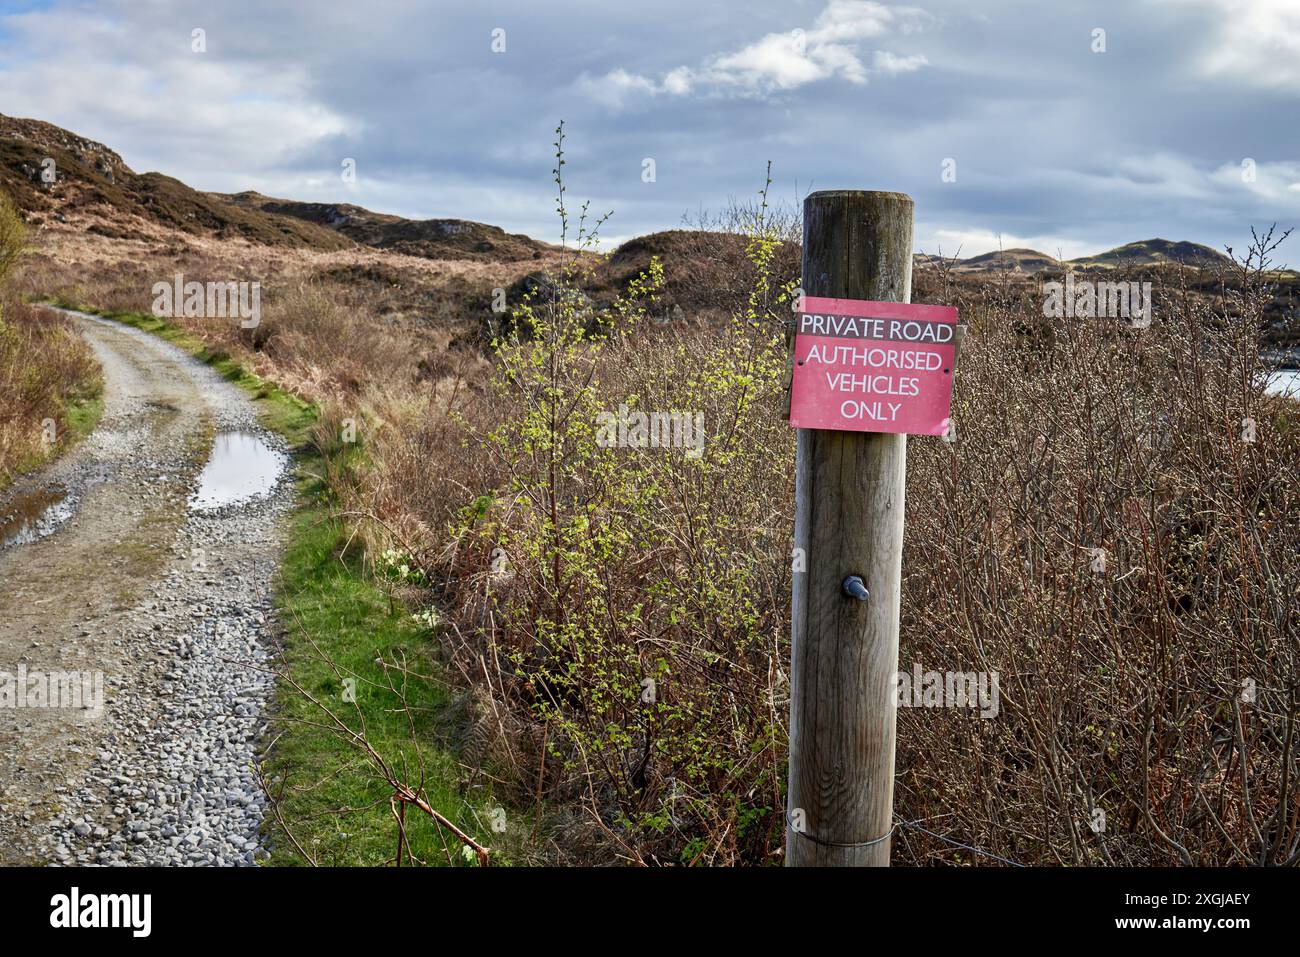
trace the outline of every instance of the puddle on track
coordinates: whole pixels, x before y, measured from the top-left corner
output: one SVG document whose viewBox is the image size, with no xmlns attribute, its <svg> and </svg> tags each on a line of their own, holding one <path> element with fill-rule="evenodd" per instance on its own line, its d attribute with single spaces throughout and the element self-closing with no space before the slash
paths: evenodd
<svg viewBox="0 0 1300 957">
<path fill-rule="evenodd" d="M 0 507 L 0 550 L 34 542 L 51 534 L 73 515 L 75 504 L 63 486 L 53 485 L 17 497 Z"/>
<path fill-rule="evenodd" d="M 261 496 L 272 491 L 287 461 L 287 455 L 268 446 L 258 435 L 250 432 L 232 431 L 217 434 L 210 457 L 199 477 L 199 487 L 190 499 L 190 507 L 197 511 L 208 511 Z"/>
</svg>

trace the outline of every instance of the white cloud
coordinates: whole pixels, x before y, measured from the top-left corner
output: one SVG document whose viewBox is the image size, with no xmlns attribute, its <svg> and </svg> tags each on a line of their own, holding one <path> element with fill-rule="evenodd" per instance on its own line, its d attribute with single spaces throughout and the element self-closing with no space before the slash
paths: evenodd
<svg viewBox="0 0 1300 957">
<path fill-rule="evenodd" d="M 834 43 L 819 43 L 811 39 L 801 29 L 770 35 L 736 52 L 716 57 L 702 72 L 703 79 L 718 85 L 734 85 L 743 90 L 790 89 L 828 77 L 839 71 L 852 82 L 859 83 L 865 81 L 865 72 L 861 64 L 847 47 Z"/>
<path fill-rule="evenodd" d="M 1235 192 L 1249 193 L 1262 202 L 1277 205 L 1278 211 L 1294 214 L 1300 210 L 1300 161 L 1259 161 L 1254 164 L 1253 178 L 1243 177 L 1243 166 L 1236 162 L 1225 163 L 1206 178 L 1220 193 Z"/>
<path fill-rule="evenodd" d="M 876 72 L 888 75 L 894 75 L 913 72 L 928 64 L 927 58 L 922 55 L 899 56 L 888 51 L 878 51 L 873 54 L 873 67 Z"/>
<path fill-rule="evenodd" d="M 1146 203 L 1161 200 L 1184 201 L 1201 201 L 1211 199 L 1214 189 L 1209 176 L 1203 167 L 1185 156 L 1162 151 L 1148 154 L 1127 156 L 1114 162 L 1112 172 L 1103 178 L 1108 188 L 1125 191 Z"/>
<path fill-rule="evenodd" d="M 933 255 L 967 258 L 999 250 L 1032 249 L 1062 259 L 1072 259 L 1101 252 L 1109 247 L 1057 235 L 1018 236 L 978 228 L 966 229 L 940 228 L 927 230 L 921 227 L 914 247 L 919 251 Z"/>
<path fill-rule="evenodd" d="M 3 18 L 8 37 L 1 75 L 6 113 L 46 120 L 119 149 L 127 142 L 136 144 L 122 158 L 137 171 L 156 169 L 210 183 L 228 184 L 288 161 L 324 139 L 358 129 L 358 125 L 313 97 L 309 70 L 279 59 L 238 59 L 221 55 L 219 44 L 227 39 L 222 33 L 209 33 L 209 52 L 192 52 L 189 32 L 164 21 L 89 18 L 82 11 L 53 8 Z"/>
<path fill-rule="evenodd" d="M 1194 66 L 1205 76 L 1230 78 L 1258 88 L 1300 89 L 1300 4 L 1293 0 L 1155 0 L 1168 7 L 1194 5 L 1209 9 L 1215 16 L 1216 28 Z"/>
<path fill-rule="evenodd" d="M 1299 197 L 1288 187 L 1300 180 L 1300 161 L 1258 161 L 1253 164 L 1253 178 L 1244 175 L 1243 161 L 1229 160 L 1214 166 L 1165 151 L 1124 157 L 1112 161 L 1109 172 L 1103 175 L 1095 172 L 1065 172 L 1059 180 L 1069 192 L 1103 190 L 1111 196 L 1150 208 L 1155 204 L 1199 205 L 1204 208 L 1220 205 L 1232 206 L 1244 199 L 1273 204 L 1279 213 L 1300 211 Z"/>
<path fill-rule="evenodd" d="M 911 34 L 934 22 L 929 14 L 917 7 L 891 7 L 868 0 L 831 0 L 809 27 L 771 33 L 733 52 L 715 54 L 696 67 L 679 66 L 665 73 L 659 81 L 618 68 L 602 77 L 582 76 L 578 82 L 579 90 L 609 106 L 621 106 L 633 95 L 686 96 L 690 94 L 756 96 L 792 90 L 812 83 L 838 78 L 861 86 L 873 72 L 891 76 L 915 71 L 929 64 L 923 55 L 900 56 L 889 51 L 875 50 L 870 69 L 861 61 L 860 42 L 892 33 Z"/>
<path fill-rule="evenodd" d="M 662 84 L 666 92 L 676 95 L 684 95 L 689 93 L 692 85 L 692 77 L 690 69 L 686 67 L 680 67 L 667 73 Z"/>
<path fill-rule="evenodd" d="M 620 68 L 608 73 L 601 77 L 592 77 L 585 74 L 578 79 L 578 89 L 592 99 L 611 107 L 620 107 L 629 96 L 639 93 L 654 94 L 659 90 L 655 83 L 647 78 L 633 74 Z M 665 78 L 665 86 L 670 82 L 670 78 Z M 679 92 L 675 88 L 670 92 Z"/>
</svg>

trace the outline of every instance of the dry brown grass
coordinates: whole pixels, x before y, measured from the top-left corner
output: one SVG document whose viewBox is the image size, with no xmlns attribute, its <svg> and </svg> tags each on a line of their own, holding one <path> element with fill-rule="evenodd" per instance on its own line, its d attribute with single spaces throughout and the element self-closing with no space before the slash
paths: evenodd
<svg viewBox="0 0 1300 957">
<path fill-rule="evenodd" d="M 904 818 L 1022 862 L 1044 864 L 1279 864 L 1300 860 L 1293 740 L 1300 644 L 1300 425 L 1293 403 L 1263 395 L 1258 356 L 1267 285 L 1246 274 L 1215 308 L 1172 287 L 1160 290 L 1163 307 L 1151 329 L 1133 330 L 1103 320 L 1050 323 L 997 287 L 965 311 L 974 324 L 958 377 L 958 442 L 913 442 L 910 456 L 902 667 L 1000 672 L 1002 712 L 994 721 L 920 708 L 900 713 L 898 810 Z M 904 861 L 951 861 L 971 858 L 919 833 L 907 833 L 895 856 Z M 1089 825 L 1097 808 L 1105 814 L 1101 833 Z"/>
<path fill-rule="evenodd" d="M 23 292 L 110 311 L 150 313 L 153 283 L 170 281 L 179 273 L 188 281 L 254 281 L 261 284 L 263 318 L 257 330 L 243 330 L 232 320 L 176 320 L 183 326 L 310 399 L 327 401 L 353 396 L 371 384 L 399 390 L 441 379 L 440 371 L 481 364 L 494 289 L 512 289 L 525 275 L 553 266 L 558 254 L 548 253 L 539 260 L 497 263 L 474 260 L 433 260 L 359 248 L 333 252 L 289 249 L 160 233 L 160 241 L 116 240 L 70 228 L 49 226 L 37 231 L 18 283 Z"/>
<path fill-rule="evenodd" d="M 24 248 L 24 233 L 17 215 L 5 197 L 0 193 L 0 490 L 9 484 L 17 472 L 31 468 L 56 449 L 68 434 L 67 403 L 92 396 L 101 387 L 98 366 L 85 343 L 71 330 L 65 320 L 47 310 L 38 310 L 24 304 L 6 280 Z"/>
</svg>

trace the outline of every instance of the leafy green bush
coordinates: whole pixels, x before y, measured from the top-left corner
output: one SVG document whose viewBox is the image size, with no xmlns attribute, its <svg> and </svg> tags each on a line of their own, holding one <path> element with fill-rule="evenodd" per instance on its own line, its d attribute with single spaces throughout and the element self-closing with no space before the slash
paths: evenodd
<svg viewBox="0 0 1300 957">
<path fill-rule="evenodd" d="M 783 493 L 767 494 L 772 462 L 792 456 L 793 434 L 768 409 L 781 391 L 785 368 L 784 325 L 792 293 L 770 275 L 778 240 L 758 212 L 747 251 L 760 277 L 745 309 L 722 331 L 658 323 L 654 304 L 664 273 L 656 259 L 607 310 L 594 310 L 581 293 L 589 241 L 583 210 L 578 251 L 570 265 L 514 309 L 509 335 L 496 339 L 495 407 L 505 410 L 484 442 L 504 481 L 486 515 L 473 514 L 461 533 L 465 555 L 486 566 L 461 601 L 490 606 L 492 627 L 472 633 L 463 653 L 497 663 L 492 681 L 513 705 L 546 728 L 546 761 L 558 790 L 581 797 L 595 820 L 621 831 L 636 857 L 726 862 L 763 857 L 778 845 L 785 737 L 780 674 L 787 647 L 784 617 L 789 531 Z M 649 430 L 616 425 L 644 413 Z"/>
</svg>

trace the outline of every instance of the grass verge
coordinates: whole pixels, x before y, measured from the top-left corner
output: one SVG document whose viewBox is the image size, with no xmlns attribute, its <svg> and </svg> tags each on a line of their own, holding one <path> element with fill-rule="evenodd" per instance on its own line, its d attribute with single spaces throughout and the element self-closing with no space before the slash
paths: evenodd
<svg viewBox="0 0 1300 957">
<path fill-rule="evenodd" d="M 317 408 L 247 370 L 233 356 L 213 350 L 198 337 L 165 319 L 149 315 L 98 310 L 79 303 L 54 302 L 148 332 L 190 353 L 251 394 L 262 423 L 285 437 L 295 448 L 299 480 L 297 506 L 287 529 L 286 548 L 275 590 L 284 628 L 280 667 L 314 702 L 283 681 L 277 690 L 272 737 L 262 767 L 276 794 L 279 817 L 294 835 L 291 842 L 270 820 L 273 866 L 307 864 L 303 851 L 324 866 L 367 866 L 393 861 L 399 832 L 389 798 L 393 789 L 371 769 L 363 752 L 331 723 L 322 705 L 364 736 L 404 783 L 421 788 L 422 798 L 480 843 L 493 847 L 493 864 L 508 863 L 512 856 L 490 824 L 501 814 L 485 795 L 472 800 L 460 785 L 450 696 L 439 679 L 428 632 L 348 553 L 346 528 L 330 513 L 330 492 L 322 479 L 324 462 L 311 441 Z M 468 865 L 456 839 L 414 808 L 405 816 L 405 837 L 411 857 L 428 864 Z"/>
<path fill-rule="evenodd" d="M 320 724 L 329 721 L 321 706 L 360 732 L 404 783 L 422 787 L 427 802 L 484 845 L 493 845 L 492 809 L 486 801 L 472 802 L 464 796 L 451 739 L 455 736 L 449 698 L 429 654 L 430 633 L 414 621 L 348 557 L 346 530 L 320 507 L 303 509 L 296 516 L 281 570 L 284 623 L 288 630 L 284 666 L 316 703 L 290 689 L 280 696 L 282 733 L 271 749 L 268 767 L 283 817 L 297 840 L 321 865 L 346 866 L 373 864 L 396 859 L 398 828 L 389 799 L 393 789 L 375 773 L 363 751 Z M 405 816 L 405 835 L 415 859 L 429 864 L 466 864 L 458 840 L 412 808 Z M 302 864 L 302 856 L 284 841 L 271 857 L 274 864 Z"/>
<path fill-rule="evenodd" d="M 44 466 L 66 453 L 92 432 L 102 416 L 103 408 L 102 386 L 97 385 L 92 393 L 72 397 L 66 400 L 61 417 L 63 425 L 59 441 L 50 447 L 48 452 L 41 452 L 21 460 L 9 475 L 0 474 L 0 493 L 9 487 L 15 480 Z"/>
<path fill-rule="evenodd" d="M 102 389 L 91 396 L 77 398 L 69 402 L 65 410 L 65 420 L 69 435 L 68 441 L 73 444 L 79 442 L 92 432 L 102 416 L 103 410 L 103 398 Z"/>
</svg>

